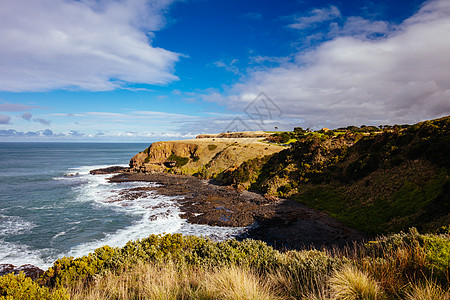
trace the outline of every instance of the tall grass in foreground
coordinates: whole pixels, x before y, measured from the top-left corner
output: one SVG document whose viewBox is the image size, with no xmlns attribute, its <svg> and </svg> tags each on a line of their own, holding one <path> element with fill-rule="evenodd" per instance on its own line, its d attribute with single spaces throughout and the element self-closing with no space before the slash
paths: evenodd
<svg viewBox="0 0 450 300">
<path fill-rule="evenodd" d="M 416 285 L 413 285 L 406 295 L 405 299 L 410 300 L 439 300 L 443 299 L 446 300 L 450 299 L 450 294 L 449 290 L 444 290 L 441 286 L 437 285 L 433 282 L 425 281 L 427 282 Z"/>
<path fill-rule="evenodd" d="M 206 239 L 176 235 L 154 236 L 138 241 L 130 242 L 122 248 L 101 247 L 90 255 L 79 258 L 61 258 L 40 279 L 41 286 L 22 276 L 7 275 L 0 278 L 0 299 L 62 299 L 66 298 L 77 299 L 266 299 L 309 299 L 313 300 L 350 299 L 436 299 L 449 300 L 450 235 L 420 235 L 415 229 L 410 232 L 381 237 L 366 244 L 342 250 L 308 250 L 279 252 L 261 242 L 249 240 L 238 242 L 233 240 L 215 243 Z M 27 290 L 36 292 L 26 294 Z"/>
<path fill-rule="evenodd" d="M 340 270 L 335 270 L 330 280 L 330 286 L 332 293 L 336 299 L 350 300 L 353 299 L 363 299 L 374 300 L 382 298 L 382 294 L 381 289 L 376 281 L 365 273 L 353 266 L 348 265 Z"/>
<path fill-rule="evenodd" d="M 232 300 L 236 299 L 249 300 L 279 299 L 269 286 L 263 282 L 259 276 L 252 271 L 234 266 L 209 270 L 195 269 L 191 267 L 180 269 L 171 263 L 162 265 L 140 264 L 118 275 L 110 273 L 95 281 L 86 287 L 81 281 L 71 289 L 71 299 L 122 299 L 126 300 L 137 299 L 174 299 L 219 299 Z"/>
</svg>

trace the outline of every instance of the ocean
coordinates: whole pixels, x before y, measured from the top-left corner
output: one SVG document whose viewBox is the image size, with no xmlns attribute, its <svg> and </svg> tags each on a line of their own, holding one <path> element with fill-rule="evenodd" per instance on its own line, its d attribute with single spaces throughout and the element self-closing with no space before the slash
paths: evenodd
<svg viewBox="0 0 450 300">
<path fill-rule="evenodd" d="M 25 264 L 31 264 L 45 270 L 52 265 L 55 260 L 64 256 L 80 257 L 104 245 L 119 247 L 125 245 L 127 241 L 145 238 L 151 234 L 178 233 L 205 236 L 215 240 L 222 240 L 239 235 L 245 229 L 191 224 L 180 218 L 180 211 L 176 203 L 177 197 L 162 196 L 154 192 L 147 193 L 134 200 L 120 200 L 120 192 L 129 188 L 154 185 L 155 183 L 136 182 L 130 183 L 108 183 L 107 178 L 112 175 L 90 175 L 89 170 L 116 165 L 126 166 L 133 155 L 146 148 L 150 144 L 126 143 L 0 143 L 0 264 L 12 264 L 18 266 Z"/>
</svg>

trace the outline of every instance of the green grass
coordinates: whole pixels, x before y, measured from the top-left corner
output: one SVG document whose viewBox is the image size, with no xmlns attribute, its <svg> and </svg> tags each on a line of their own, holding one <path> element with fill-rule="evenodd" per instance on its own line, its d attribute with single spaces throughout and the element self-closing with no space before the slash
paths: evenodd
<svg viewBox="0 0 450 300">
<path fill-rule="evenodd" d="M 415 183 L 407 181 L 402 186 L 397 192 L 390 196 L 373 194 L 374 198 L 370 199 L 372 194 L 366 194 L 363 198 L 359 198 L 347 192 L 351 185 L 345 186 L 321 185 L 312 187 L 292 197 L 302 203 L 325 212 L 348 226 L 372 235 L 399 231 L 420 223 L 425 229 L 427 224 L 436 221 L 431 217 L 437 213 L 448 211 L 449 204 L 445 202 L 445 194 L 443 194 L 449 184 L 449 180 L 444 171 L 432 178 L 424 179 L 423 182 Z"/>
</svg>

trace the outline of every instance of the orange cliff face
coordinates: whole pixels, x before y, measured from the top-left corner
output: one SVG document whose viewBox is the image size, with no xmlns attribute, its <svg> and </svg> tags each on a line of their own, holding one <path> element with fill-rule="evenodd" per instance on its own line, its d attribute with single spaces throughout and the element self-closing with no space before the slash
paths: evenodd
<svg viewBox="0 0 450 300">
<path fill-rule="evenodd" d="M 206 178 L 213 178 L 218 174 L 226 170 L 236 168 L 245 161 L 258 157 L 273 154 L 286 148 L 284 147 L 266 143 L 259 141 L 263 138 L 250 137 L 252 138 L 242 137 L 237 138 L 229 137 L 223 138 L 198 136 L 197 139 L 177 141 L 158 142 L 154 143 L 148 148 L 134 156 L 130 162 L 130 171 L 135 172 L 168 172 L 178 174 L 183 174 L 192 175 L 196 174 Z"/>
</svg>

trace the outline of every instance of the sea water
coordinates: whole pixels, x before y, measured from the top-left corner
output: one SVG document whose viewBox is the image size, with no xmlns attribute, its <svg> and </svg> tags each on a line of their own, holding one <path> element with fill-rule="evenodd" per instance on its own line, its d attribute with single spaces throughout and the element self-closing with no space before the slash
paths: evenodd
<svg viewBox="0 0 450 300">
<path fill-rule="evenodd" d="M 110 183 L 106 179 L 112 175 L 90 175 L 89 170 L 116 165 L 127 166 L 131 157 L 146 148 L 150 144 L 100 143 L 0 143 L 0 264 L 6 263 L 15 265 L 32 264 L 46 270 L 57 259 L 64 256 L 80 257 L 103 245 L 122 246 L 128 241 L 147 237 L 151 234 L 170 233 L 179 233 L 210 237 L 215 240 L 222 240 L 241 234 L 244 228 L 232 228 L 190 224 L 180 217 L 180 211 L 177 205 L 177 198 L 160 195 L 153 191 L 146 192 L 133 199 L 124 199 L 120 193 L 131 188 L 153 186 L 157 183 L 142 182 Z"/>
</svg>

